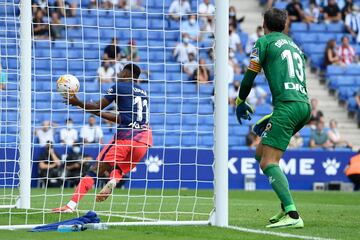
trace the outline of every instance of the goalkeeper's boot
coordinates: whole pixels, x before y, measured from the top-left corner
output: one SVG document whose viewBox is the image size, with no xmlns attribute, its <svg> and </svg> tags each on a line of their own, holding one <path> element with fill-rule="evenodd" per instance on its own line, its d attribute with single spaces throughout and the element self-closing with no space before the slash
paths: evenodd
<svg viewBox="0 0 360 240">
<path fill-rule="evenodd" d="M 270 228 L 302 228 L 304 227 L 304 223 L 301 217 L 299 215 L 298 219 L 291 218 L 288 214 L 285 214 L 278 222 L 271 224 L 270 224 L 265 227 Z"/>
<path fill-rule="evenodd" d="M 113 190 L 116 186 L 117 183 L 116 183 L 115 179 L 113 179 L 107 182 L 107 183 L 97 195 L 96 197 L 96 201 L 99 202 L 105 201 L 111 194 Z"/>
<path fill-rule="evenodd" d="M 285 212 L 282 210 L 280 210 L 277 214 L 270 218 L 269 221 L 270 223 L 274 223 L 278 222 L 281 218 L 285 216 Z"/>
<path fill-rule="evenodd" d="M 57 213 L 72 213 L 73 211 L 73 209 L 66 205 L 65 206 L 57 208 L 52 209 L 52 212 Z"/>
</svg>

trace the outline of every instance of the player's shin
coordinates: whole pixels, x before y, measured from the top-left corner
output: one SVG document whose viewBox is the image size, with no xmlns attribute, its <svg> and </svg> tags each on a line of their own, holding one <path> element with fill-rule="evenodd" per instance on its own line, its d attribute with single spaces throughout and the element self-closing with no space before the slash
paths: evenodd
<svg viewBox="0 0 360 240">
<path fill-rule="evenodd" d="M 86 176 L 81 179 L 78 185 L 75 190 L 71 200 L 70 202 L 66 205 L 72 209 L 75 209 L 78 203 L 90 189 L 91 189 L 95 182 L 96 174 L 92 172 L 89 172 Z"/>
<path fill-rule="evenodd" d="M 284 206 L 285 210 L 285 212 L 289 214 L 291 218 L 297 218 L 299 217 L 292 197 L 289 187 L 288 181 L 285 175 L 280 168 L 278 164 L 270 164 L 264 169 L 263 170 L 264 174 L 269 177 L 269 182 L 271 185 L 273 189 Z"/>
</svg>

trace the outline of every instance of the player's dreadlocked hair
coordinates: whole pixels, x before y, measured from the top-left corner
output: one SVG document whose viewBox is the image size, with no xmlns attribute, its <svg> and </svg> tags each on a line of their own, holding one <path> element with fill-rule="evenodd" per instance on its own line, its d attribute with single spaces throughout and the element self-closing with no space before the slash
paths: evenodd
<svg viewBox="0 0 360 240">
<path fill-rule="evenodd" d="M 286 24 L 287 20 L 287 12 L 286 10 L 282 10 L 275 8 L 271 8 L 264 13 L 264 22 L 266 26 L 270 31 L 281 32 L 285 29 Z"/>
</svg>

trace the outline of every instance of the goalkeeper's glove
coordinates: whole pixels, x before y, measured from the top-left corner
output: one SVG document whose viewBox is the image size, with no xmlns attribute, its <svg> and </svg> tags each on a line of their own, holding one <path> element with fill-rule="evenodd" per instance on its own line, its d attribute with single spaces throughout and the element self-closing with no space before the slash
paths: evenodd
<svg viewBox="0 0 360 240">
<path fill-rule="evenodd" d="M 266 115 L 258 121 L 256 123 L 253 127 L 252 130 L 254 133 L 260 137 L 262 137 L 262 135 L 266 128 L 267 124 L 268 124 L 273 113 Z"/>
<path fill-rule="evenodd" d="M 236 102 L 236 115 L 239 123 L 242 124 L 242 123 L 241 119 L 250 120 L 251 120 L 251 118 L 250 114 L 253 114 L 254 112 L 253 108 L 245 101 L 240 99 L 241 98 L 237 97 Z"/>
</svg>

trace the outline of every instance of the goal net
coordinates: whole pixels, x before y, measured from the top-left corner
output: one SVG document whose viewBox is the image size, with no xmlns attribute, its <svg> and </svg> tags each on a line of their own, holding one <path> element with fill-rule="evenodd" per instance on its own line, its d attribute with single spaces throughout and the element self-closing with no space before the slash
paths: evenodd
<svg viewBox="0 0 360 240">
<path fill-rule="evenodd" d="M 95 211 L 103 222 L 114 224 L 209 224 L 216 205 L 216 214 L 224 226 L 227 222 L 227 196 L 227 84 L 214 88 L 215 73 L 227 74 L 227 70 L 215 70 L 215 12 L 211 8 L 199 13 L 201 1 L 144 0 L 104 1 L 83 0 L 65 1 L 32 1 L 34 5 L 18 0 L 0 0 L 1 96 L 0 169 L 0 224 L 2 228 L 17 227 L 29 227 L 64 220 L 81 215 L 90 210 Z M 80 80 L 79 99 L 88 102 L 96 102 L 106 95 L 109 88 L 116 83 L 118 74 L 126 63 L 136 63 L 142 70 L 138 83 L 147 93 L 149 102 L 141 107 L 149 109 L 148 118 L 153 135 L 153 145 L 142 160 L 120 182 L 106 201 L 96 203 L 96 196 L 110 178 L 110 169 L 97 177 L 93 187 L 80 202 L 73 213 L 61 214 L 52 213 L 51 209 L 63 206 L 70 200 L 79 181 L 97 162 L 100 151 L 107 147 L 117 130 L 116 124 L 95 117 L 77 108 L 66 105 L 56 88 L 56 82 L 60 75 L 71 74 Z M 217 57 L 224 62 L 222 69 L 226 69 L 227 53 L 227 40 L 216 45 L 225 48 L 223 56 Z M 114 103 L 104 110 L 122 116 L 121 110 Z M 215 129 L 224 139 L 214 137 L 214 126 L 220 123 L 223 129 Z M 227 24 L 227 4 L 223 4 L 223 23 Z M 222 109 L 214 119 L 214 109 L 220 109 L 218 103 L 223 103 Z M 223 27 L 222 32 L 227 39 L 227 27 Z M 223 158 L 215 165 L 214 156 Z M 214 192 L 221 192 L 221 196 L 215 197 Z M 214 187 L 219 183 L 223 189 Z M 221 173 L 221 178 L 213 177 Z M 31 79 L 27 75 L 31 71 Z"/>
</svg>

